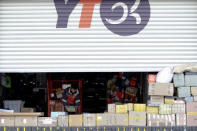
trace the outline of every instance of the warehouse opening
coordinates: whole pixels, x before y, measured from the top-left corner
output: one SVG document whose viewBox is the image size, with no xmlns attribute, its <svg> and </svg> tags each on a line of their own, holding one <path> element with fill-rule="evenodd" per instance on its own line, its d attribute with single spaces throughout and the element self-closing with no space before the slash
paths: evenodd
<svg viewBox="0 0 197 131">
<path fill-rule="evenodd" d="M 147 88 L 148 78 L 148 73 L 132 73 L 126 72 L 122 73 L 118 72 L 112 73 L 0 73 L 1 79 L 0 95 L 1 100 L 0 107 L 3 109 L 13 110 L 16 112 L 20 112 L 28 108 L 34 111 L 39 112 L 44 112 L 44 116 L 51 116 L 51 112 L 60 112 L 64 111 L 78 113 L 102 113 L 107 111 L 107 104 L 112 103 L 120 104 L 125 103 L 146 103 L 147 95 Z M 70 106 L 62 100 L 68 99 L 66 95 L 66 90 L 73 87 L 79 92 L 79 98 L 74 98 L 80 102 L 76 111 L 74 108 L 64 108 Z M 13 101 L 16 106 L 17 102 L 19 104 L 14 108 L 6 103 Z"/>
</svg>

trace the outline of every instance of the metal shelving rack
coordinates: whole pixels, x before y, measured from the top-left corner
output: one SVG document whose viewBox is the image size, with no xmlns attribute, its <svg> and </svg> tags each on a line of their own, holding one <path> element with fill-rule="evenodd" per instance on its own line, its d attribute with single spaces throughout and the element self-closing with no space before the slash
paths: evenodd
<svg viewBox="0 0 197 131">
<path fill-rule="evenodd" d="M 52 100 L 50 96 L 50 95 L 54 90 L 53 85 L 55 84 L 53 83 L 58 83 L 60 86 L 65 83 L 72 83 L 76 82 L 78 83 L 78 87 L 80 92 L 80 98 L 81 100 L 78 113 L 81 113 L 82 111 L 82 81 L 80 80 L 48 80 L 47 84 L 48 83 L 47 87 L 48 93 L 48 116 L 50 116 L 51 112 L 51 102 L 59 103 L 63 103 L 62 102 L 61 100 Z"/>
</svg>

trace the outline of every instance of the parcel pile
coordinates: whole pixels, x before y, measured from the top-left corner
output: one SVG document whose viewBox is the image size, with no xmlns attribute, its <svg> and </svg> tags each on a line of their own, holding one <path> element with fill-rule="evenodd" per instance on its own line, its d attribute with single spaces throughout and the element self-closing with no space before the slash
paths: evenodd
<svg viewBox="0 0 197 131">
<path fill-rule="evenodd" d="M 149 80 L 149 85 L 148 92 L 149 98 L 150 98 L 147 103 L 147 125 L 150 126 L 186 126 L 184 125 L 191 126 L 196 126 L 197 124 L 197 98 L 196 100 L 197 92 L 197 73 L 191 72 L 187 72 L 183 73 L 173 74 L 173 83 L 160 83 L 156 82 L 156 75 L 154 78 L 152 74 L 148 78 L 152 77 L 153 78 Z"/>
</svg>

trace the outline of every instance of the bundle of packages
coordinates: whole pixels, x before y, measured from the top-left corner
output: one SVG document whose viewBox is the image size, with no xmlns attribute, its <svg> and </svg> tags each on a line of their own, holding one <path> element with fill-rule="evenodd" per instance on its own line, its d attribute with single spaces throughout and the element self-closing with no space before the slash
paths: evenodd
<svg viewBox="0 0 197 131">
<path fill-rule="evenodd" d="M 130 111 L 129 114 L 129 126 L 146 126 L 146 112 L 142 111 Z"/>
<path fill-rule="evenodd" d="M 152 114 L 147 114 L 147 125 L 150 126 L 175 126 L 175 115 L 174 114 L 170 115 L 166 115 Z"/>
</svg>

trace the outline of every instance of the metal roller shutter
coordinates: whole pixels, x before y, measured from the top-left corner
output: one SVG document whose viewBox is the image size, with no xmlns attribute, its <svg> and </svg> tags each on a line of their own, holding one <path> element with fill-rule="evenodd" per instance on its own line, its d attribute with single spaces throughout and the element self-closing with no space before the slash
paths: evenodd
<svg viewBox="0 0 197 131">
<path fill-rule="evenodd" d="M 197 0 L 149 0 L 150 6 L 150 17 L 149 21 L 143 30 L 136 34 L 127 36 L 118 35 L 110 31 L 104 24 L 100 15 L 100 4 L 95 5 L 90 28 L 79 28 L 80 21 L 83 4 L 77 4 L 70 16 L 69 19 L 67 28 L 56 28 L 57 21 L 58 17 L 55 5 L 53 0 L 0 0 L 0 72 L 117 72 L 132 72 L 157 71 L 166 66 L 173 66 L 188 63 L 197 63 Z"/>
</svg>

